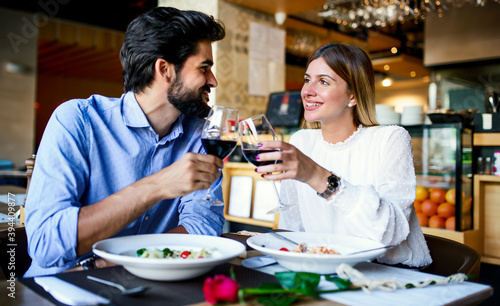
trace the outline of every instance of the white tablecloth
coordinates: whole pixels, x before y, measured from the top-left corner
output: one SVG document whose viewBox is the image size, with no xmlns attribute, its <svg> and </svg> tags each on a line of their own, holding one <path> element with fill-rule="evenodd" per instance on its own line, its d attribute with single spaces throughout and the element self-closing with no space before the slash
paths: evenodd
<svg viewBox="0 0 500 306">
<path fill-rule="evenodd" d="M 351 291 L 325 294 L 321 295 L 322 298 L 348 305 L 423 305 L 427 306 L 438 305 L 443 305 L 451 303 L 489 288 L 489 286 L 481 284 L 469 282 L 463 282 L 461 283 L 453 283 L 445 285 L 433 285 L 423 288 L 401 289 L 389 292 L 377 290 L 370 293 L 366 293 L 362 291 Z M 364 262 L 353 267 L 360 271 L 369 279 L 377 280 L 382 279 L 409 282 L 423 281 L 429 278 L 434 279 L 438 279 L 443 277 L 409 269 L 397 268 L 374 263 Z M 286 271 L 286 269 L 278 264 L 256 269 L 269 274 L 277 272 Z M 319 285 L 319 289 L 324 290 L 335 289 L 335 285 L 323 279 Z"/>
</svg>

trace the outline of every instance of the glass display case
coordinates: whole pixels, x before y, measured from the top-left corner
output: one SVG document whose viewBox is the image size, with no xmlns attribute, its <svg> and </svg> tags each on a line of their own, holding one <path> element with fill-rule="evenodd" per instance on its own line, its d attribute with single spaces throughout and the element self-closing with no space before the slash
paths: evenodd
<svg viewBox="0 0 500 306">
<path fill-rule="evenodd" d="M 461 122 L 426 125 L 405 126 L 412 138 L 414 159 L 417 184 L 415 207 L 421 226 L 425 227 L 446 229 L 454 231 L 463 231 L 472 229 L 472 200 L 473 194 L 472 139 L 473 135 L 471 130 L 463 127 Z"/>
</svg>

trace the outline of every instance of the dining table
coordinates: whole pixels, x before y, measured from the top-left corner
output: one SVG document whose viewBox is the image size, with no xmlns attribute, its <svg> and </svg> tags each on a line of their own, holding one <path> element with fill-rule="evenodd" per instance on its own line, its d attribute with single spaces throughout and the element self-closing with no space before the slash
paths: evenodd
<svg viewBox="0 0 500 306">
<path fill-rule="evenodd" d="M 270 262 L 264 266 L 255 266 L 251 268 L 244 262 L 262 258 L 260 253 L 248 246 L 245 242 L 246 237 L 238 237 L 236 233 L 222 234 L 228 239 L 236 239 L 246 245 L 246 252 L 241 256 L 219 265 L 210 271 L 198 277 L 191 279 L 179 281 L 155 281 L 141 278 L 132 274 L 120 265 L 103 268 L 59 273 L 53 276 L 94 293 L 109 300 L 111 305 L 141 306 L 148 305 L 209 305 L 205 300 L 203 290 L 203 284 L 206 278 L 216 275 L 223 275 L 230 276 L 232 272 L 240 287 L 252 288 L 264 283 L 279 283 L 274 273 L 288 270 L 277 263 Z M 466 281 L 457 283 L 451 283 L 444 285 L 433 285 L 423 288 L 399 289 L 392 291 L 375 290 L 370 292 L 360 290 L 321 294 L 319 299 L 310 298 L 300 299 L 296 305 L 432 305 L 476 305 L 489 298 L 493 293 L 493 288 L 488 285 L 473 282 Z M 36 283 L 34 278 L 18 278 L 0 282 L 0 305 L 63 305 Z M 370 279 L 390 279 L 405 282 L 419 282 L 429 279 L 439 279 L 443 277 L 426 273 L 412 269 L 408 269 L 380 264 L 375 262 L 362 262 L 353 267 Z M 139 286 L 145 286 L 149 289 L 140 296 L 123 296 L 118 289 L 88 280 L 88 275 L 111 281 L 117 282 L 128 288 Z M 323 290 L 328 290 L 334 285 L 323 279 L 318 286 Z M 256 305 L 255 297 L 245 301 L 250 305 Z M 272 298 L 281 298 L 277 296 Z"/>
</svg>

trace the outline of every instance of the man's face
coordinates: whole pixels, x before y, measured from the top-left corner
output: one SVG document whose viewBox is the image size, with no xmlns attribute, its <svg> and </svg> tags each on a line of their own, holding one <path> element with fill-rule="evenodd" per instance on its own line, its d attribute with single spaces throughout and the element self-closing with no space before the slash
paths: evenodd
<svg viewBox="0 0 500 306">
<path fill-rule="evenodd" d="M 182 114 L 195 116 L 201 118 L 205 118 L 211 109 L 208 105 L 210 89 L 216 87 L 218 83 L 211 69 L 213 65 L 212 50 L 211 43 L 207 41 L 199 42 L 199 52 L 187 59 L 183 67 L 172 83 L 168 90 L 168 96 L 169 102 L 177 108 Z"/>
</svg>

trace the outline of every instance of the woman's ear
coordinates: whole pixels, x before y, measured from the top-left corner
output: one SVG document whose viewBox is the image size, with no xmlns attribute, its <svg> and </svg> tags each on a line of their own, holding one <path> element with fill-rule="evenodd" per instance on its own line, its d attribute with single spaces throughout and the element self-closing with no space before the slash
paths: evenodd
<svg viewBox="0 0 500 306">
<path fill-rule="evenodd" d="M 170 63 L 163 59 L 160 58 L 155 61 L 154 70 L 154 75 L 158 77 L 169 83 L 173 81 L 175 78 L 175 72 L 174 65 Z"/>
<path fill-rule="evenodd" d="M 348 107 L 352 107 L 356 105 L 357 103 L 356 99 L 354 94 L 351 94 L 349 98 Z"/>
</svg>

